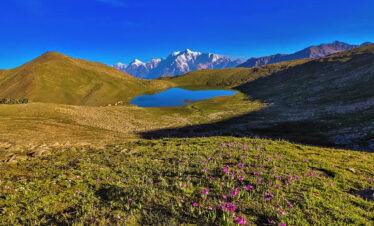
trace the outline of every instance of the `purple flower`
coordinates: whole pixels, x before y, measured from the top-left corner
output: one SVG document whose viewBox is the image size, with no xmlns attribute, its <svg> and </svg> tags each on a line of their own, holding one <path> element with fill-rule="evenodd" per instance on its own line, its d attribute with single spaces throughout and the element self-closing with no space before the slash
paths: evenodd
<svg viewBox="0 0 374 226">
<path fill-rule="evenodd" d="M 222 198 L 225 199 L 228 197 L 226 195 L 222 195 Z"/>
<path fill-rule="evenodd" d="M 234 212 L 236 210 L 236 206 L 232 203 L 231 202 L 229 203 L 224 202 L 221 206 L 221 209 L 229 212 Z"/>
<path fill-rule="evenodd" d="M 280 185 L 278 183 L 275 187 L 276 189 L 280 189 Z"/>
<path fill-rule="evenodd" d="M 120 215 L 118 214 L 117 213 L 116 219 L 119 220 L 121 219 Z"/>
<path fill-rule="evenodd" d="M 205 172 L 209 169 L 206 167 L 204 167 L 203 170 Z"/>
<path fill-rule="evenodd" d="M 224 184 L 224 182 L 219 183 L 223 186 Z"/>
<path fill-rule="evenodd" d="M 68 180 L 69 182 L 73 182 L 71 181 L 74 179 L 70 178 Z"/>
<path fill-rule="evenodd" d="M 289 202 L 287 204 L 288 207 L 293 207 L 293 204 Z"/>
<path fill-rule="evenodd" d="M 265 201 L 268 202 L 270 201 L 270 198 L 265 198 Z"/>
<path fill-rule="evenodd" d="M 319 194 L 318 193 L 314 193 L 314 196 L 319 196 Z"/>
<path fill-rule="evenodd" d="M 259 175 L 262 173 L 258 171 L 257 171 L 253 173 L 255 174 L 254 175 L 260 176 Z"/>
<path fill-rule="evenodd" d="M 77 174 L 76 179 L 80 179 L 80 175 L 78 175 Z"/>
<path fill-rule="evenodd" d="M 243 216 L 240 216 L 236 218 L 235 222 L 238 224 L 245 225 L 247 223 Z"/>
<path fill-rule="evenodd" d="M 311 178 L 313 178 L 313 175 L 315 175 L 311 172 L 307 175 Z"/>
<path fill-rule="evenodd" d="M 239 181 L 243 181 L 244 180 L 244 176 L 239 176 L 238 179 Z"/>
<path fill-rule="evenodd" d="M 334 184 L 330 182 L 329 181 L 329 186 L 332 187 L 334 186 Z"/>
<path fill-rule="evenodd" d="M 195 207 L 198 207 L 199 205 L 199 204 L 195 202 L 196 203 L 193 203 L 194 208 Z"/>
<path fill-rule="evenodd" d="M 214 177 L 210 177 L 210 180 L 214 180 L 215 178 Z"/>
<path fill-rule="evenodd" d="M 282 215 L 286 214 L 281 210 L 279 209 L 277 212 L 278 214 Z"/>
<path fill-rule="evenodd" d="M 237 189 L 234 189 L 234 190 L 230 192 L 230 195 L 234 197 L 238 194 L 238 193 Z"/>
<path fill-rule="evenodd" d="M 213 210 L 213 207 L 209 206 L 208 208 L 209 210 Z"/>
<path fill-rule="evenodd" d="M 184 203 L 184 200 L 182 199 L 181 198 L 180 203 Z"/>
<path fill-rule="evenodd" d="M 76 190 L 75 193 L 76 194 L 80 194 L 80 191 Z"/>
<path fill-rule="evenodd" d="M 101 179 L 99 179 L 94 180 L 96 181 L 97 184 L 100 180 Z"/>
<path fill-rule="evenodd" d="M 245 188 L 246 191 L 248 191 L 254 188 L 253 187 L 252 185 L 247 185 Z"/>
<path fill-rule="evenodd" d="M 244 164 L 243 163 L 239 163 L 238 166 L 238 168 L 243 168 L 244 166 Z"/>
<path fill-rule="evenodd" d="M 228 154 L 231 158 L 232 154 L 230 151 Z"/>
<path fill-rule="evenodd" d="M 262 179 L 260 178 L 258 178 L 258 183 L 261 183 L 262 181 Z"/>
<path fill-rule="evenodd" d="M 209 190 L 206 188 L 205 187 L 202 191 L 202 195 L 208 195 L 209 194 Z"/>
<path fill-rule="evenodd" d="M 272 183 L 270 181 L 268 184 L 269 187 L 272 187 Z"/>
<path fill-rule="evenodd" d="M 228 168 L 225 168 L 221 170 L 226 174 L 230 173 L 229 172 L 229 169 Z"/>
<path fill-rule="evenodd" d="M 187 184 L 183 184 L 183 187 L 186 188 L 187 186 Z"/>
<path fill-rule="evenodd" d="M 282 222 L 278 225 L 281 226 L 285 226 L 287 225 L 283 222 Z"/>
</svg>

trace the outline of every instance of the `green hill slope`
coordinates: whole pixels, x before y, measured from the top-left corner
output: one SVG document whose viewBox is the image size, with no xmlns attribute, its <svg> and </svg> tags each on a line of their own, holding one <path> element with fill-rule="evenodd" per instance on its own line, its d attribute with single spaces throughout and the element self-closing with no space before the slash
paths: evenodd
<svg viewBox="0 0 374 226">
<path fill-rule="evenodd" d="M 72 58 L 56 52 L 49 52 L 17 68 L 0 72 L 0 97 L 9 98 L 28 98 L 32 101 L 39 102 L 81 105 L 99 105 L 113 103 L 122 100 L 127 101 L 143 92 L 165 88 L 165 82 L 153 81 L 148 81 L 135 78 L 118 70 L 100 63 L 93 62 Z"/>
<path fill-rule="evenodd" d="M 181 76 L 161 78 L 160 80 L 173 82 L 178 86 L 190 88 L 200 88 L 204 87 L 209 88 L 213 88 L 217 87 L 224 88 L 232 88 L 239 85 L 244 84 L 262 77 L 270 75 L 276 72 L 282 71 L 294 66 L 311 61 L 307 59 L 303 59 L 301 60 L 289 61 L 276 64 L 268 65 L 260 67 L 250 68 L 239 68 L 217 69 L 210 69 L 194 71 Z"/>
</svg>

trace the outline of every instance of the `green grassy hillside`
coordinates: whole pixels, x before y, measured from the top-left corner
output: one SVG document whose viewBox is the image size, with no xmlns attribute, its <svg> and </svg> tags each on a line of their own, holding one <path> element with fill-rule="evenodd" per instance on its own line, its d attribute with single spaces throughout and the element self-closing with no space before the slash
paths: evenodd
<svg viewBox="0 0 374 226">
<path fill-rule="evenodd" d="M 121 100 L 128 101 L 134 97 L 142 93 L 166 88 L 165 82 L 153 81 L 148 81 L 135 78 L 118 70 L 100 63 L 77 59 L 66 56 L 56 52 L 49 52 L 17 68 L 0 72 L 0 97 L 5 98 L 28 98 L 32 101 L 36 102 L 57 103 L 79 105 L 100 105 L 114 103 Z"/>
<path fill-rule="evenodd" d="M 265 77 L 279 71 L 285 70 L 291 67 L 308 62 L 308 59 L 304 59 L 302 60 L 298 60 L 285 62 L 253 68 L 239 68 L 217 69 L 210 69 L 202 70 L 191 72 L 181 76 L 161 78 L 160 80 L 165 81 L 169 81 L 175 83 L 177 86 L 190 88 L 194 89 L 199 88 L 232 88 L 252 81 L 262 77 Z"/>
<path fill-rule="evenodd" d="M 374 155 L 369 153 L 311 147 L 284 142 L 254 139 L 225 137 L 213 137 L 194 139 L 167 139 L 156 141 L 140 141 L 108 146 L 98 149 L 87 146 L 67 149 L 55 149 L 51 155 L 15 164 L 1 164 L 0 169 L 0 225 L 7 225 L 162 225 L 235 225 L 234 222 L 245 221 L 249 225 L 279 224 L 295 225 L 372 225 L 374 218 L 374 203 L 354 194 L 359 190 L 374 188 Z"/>
</svg>

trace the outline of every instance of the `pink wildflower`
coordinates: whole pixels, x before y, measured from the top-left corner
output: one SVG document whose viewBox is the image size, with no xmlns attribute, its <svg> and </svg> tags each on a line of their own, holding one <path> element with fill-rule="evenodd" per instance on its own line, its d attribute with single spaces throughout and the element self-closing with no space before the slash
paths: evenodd
<svg viewBox="0 0 374 226">
<path fill-rule="evenodd" d="M 182 199 L 181 198 L 180 203 L 184 203 L 184 200 Z"/>
<path fill-rule="evenodd" d="M 278 225 L 281 226 L 285 226 L 287 225 L 283 222 L 282 222 Z"/>
<path fill-rule="evenodd" d="M 195 207 L 198 207 L 199 205 L 199 204 L 195 202 L 196 203 L 193 203 L 194 208 Z"/>
<path fill-rule="evenodd" d="M 237 189 L 234 189 L 234 190 L 230 192 L 230 195 L 234 197 L 238 194 L 238 193 Z"/>
<path fill-rule="evenodd" d="M 280 189 L 280 185 L 278 183 L 275 187 L 276 189 Z"/>
<path fill-rule="evenodd" d="M 203 170 L 205 172 L 209 169 L 206 167 L 204 167 Z"/>
<path fill-rule="evenodd" d="M 244 166 L 244 164 L 243 163 L 239 163 L 238 166 L 238 168 L 243 168 Z"/>
<path fill-rule="evenodd" d="M 258 183 L 261 183 L 262 181 L 262 179 L 260 178 L 258 178 Z"/>
<path fill-rule="evenodd" d="M 231 202 L 229 203 L 224 202 L 221 206 L 221 209 L 224 210 L 228 211 L 229 212 L 234 212 L 236 210 L 236 206 L 232 203 Z"/>
<path fill-rule="evenodd" d="M 249 185 L 245 187 L 245 190 L 248 191 L 254 188 L 253 187 L 252 185 Z"/>
<path fill-rule="evenodd" d="M 208 195 L 209 194 L 209 190 L 206 188 L 205 187 L 202 191 L 202 195 Z"/>
<path fill-rule="evenodd" d="M 247 223 L 243 216 L 238 216 L 240 217 L 237 217 L 235 221 L 237 224 L 244 225 Z"/>
<path fill-rule="evenodd" d="M 239 176 L 238 179 L 239 181 L 243 181 L 244 180 L 244 176 Z"/>
<path fill-rule="evenodd" d="M 286 214 L 281 210 L 279 209 L 277 212 L 278 214 L 282 215 Z"/>
</svg>

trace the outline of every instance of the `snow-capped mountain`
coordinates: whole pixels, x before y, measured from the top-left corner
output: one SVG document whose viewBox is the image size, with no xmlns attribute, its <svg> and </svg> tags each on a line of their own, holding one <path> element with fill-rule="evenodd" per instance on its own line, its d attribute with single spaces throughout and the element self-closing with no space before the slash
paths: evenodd
<svg viewBox="0 0 374 226">
<path fill-rule="evenodd" d="M 219 69 L 232 67 L 236 67 L 241 63 L 240 60 L 232 60 L 228 57 L 215 54 L 211 53 L 205 53 L 195 52 L 188 49 L 184 51 L 178 51 L 173 53 L 166 58 L 162 59 L 152 59 L 150 62 L 146 63 L 136 60 L 132 62 L 127 66 L 121 63 L 112 66 L 138 78 L 150 79 L 168 76 L 174 76 L 184 74 L 193 71 L 203 69 Z"/>
</svg>

